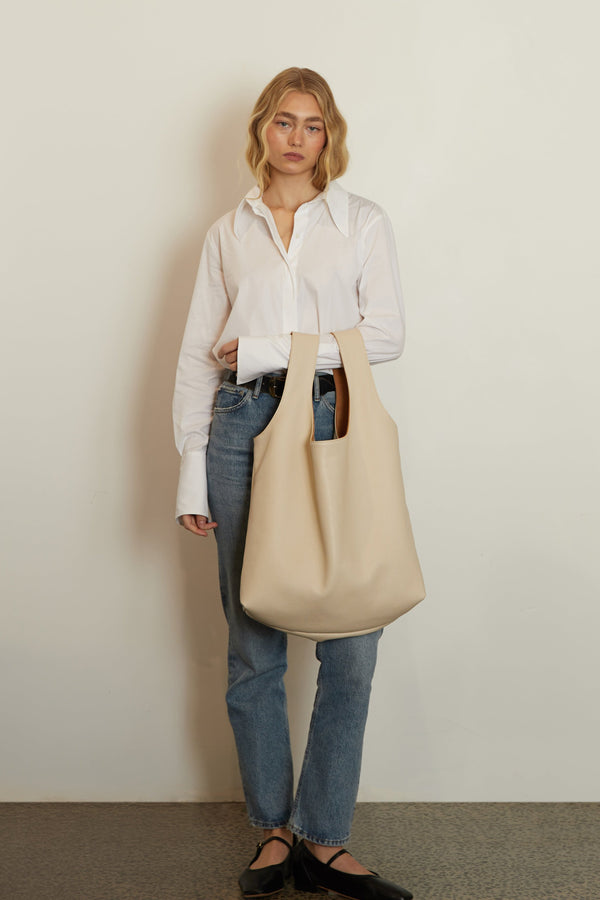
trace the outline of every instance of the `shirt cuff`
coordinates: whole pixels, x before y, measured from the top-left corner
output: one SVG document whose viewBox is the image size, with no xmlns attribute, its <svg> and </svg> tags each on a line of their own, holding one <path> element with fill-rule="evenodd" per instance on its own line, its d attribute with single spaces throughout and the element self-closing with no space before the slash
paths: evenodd
<svg viewBox="0 0 600 900">
<path fill-rule="evenodd" d="M 206 469 L 206 449 L 184 452 L 181 458 L 180 470 L 175 513 L 177 520 L 183 514 L 198 515 L 205 515 L 211 521 L 208 503 Z"/>
<path fill-rule="evenodd" d="M 284 373 L 288 368 L 291 349 L 291 333 L 278 335 L 242 336 L 238 341 L 237 373 L 236 384 L 243 384 L 267 373 Z M 399 315 L 385 321 L 384 325 L 377 327 L 364 321 L 357 326 L 361 332 L 370 364 L 396 359 L 402 352 L 404 336 L 403 320 Z M 316 370 L 329 371 L 342 366 L 339 347 L 333 333 L 321 333 L 319 342 L 316 360 Z"/>
<path fill-rule="evenodd" d="M 253 336 L 240 336 L 238 343 L 237 370 L 237 384 L 243 384 L 256 378 L 261 375 L 273 372 L 281 372 L 287 370 L 291 348 L 291 334 L 283 335 Z"/>
</svg>

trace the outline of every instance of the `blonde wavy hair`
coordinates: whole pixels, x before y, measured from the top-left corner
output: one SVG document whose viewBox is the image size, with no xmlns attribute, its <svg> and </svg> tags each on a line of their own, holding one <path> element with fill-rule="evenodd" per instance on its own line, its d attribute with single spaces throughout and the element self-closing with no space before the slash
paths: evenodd
<svg viewBox="0 0 600 900">
<path fill-rule="evenodd" d="M 292 90 L 313 95 L 318 103 L 324 122 L 326 142 L 318 158 L 312 180 L 315 188 L 322 192 L 330 181 L 340 176 L 346 171 L 349 157 L 346 145 L 347 123 L 337 107 L 331 89 L 323 77 L 311 69 L 293 67 L 284 70 L 274 77 L 264 89 L 257 100 L 249 120 L 246 153 L 246 160 L 262 192 L 269 186 L 271 179 L 266 131 L 273 119 L 284 97 Z"/>
</svg>

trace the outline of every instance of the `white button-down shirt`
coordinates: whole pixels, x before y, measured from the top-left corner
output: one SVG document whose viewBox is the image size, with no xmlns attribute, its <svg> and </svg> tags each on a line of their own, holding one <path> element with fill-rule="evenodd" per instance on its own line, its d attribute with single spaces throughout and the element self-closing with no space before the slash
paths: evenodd
<svg viewBox="0 0 600 900">
<path fill-rule="evenodd" d="M 378 204 L 346 191 L 337 181 L 331 181 L 326 190 L 296 210 L 292 238 L 286 252 L 270 209 L 263 203 L 259 187 L 255 186 L 235 209 L 215 221 L 206 235 L 180 352 L 173 404 L 175 442 L 182 457 L 175 515 L 190 514 L 209 515 L 206 474 L 206 451 L 216 392 L 228 370 L 216 355 L 222 344 L 239 337 L 236 383 L 243 384 L 262 374 L 287 370 L 293 330 L 321 335 L 315 369 L 326 372 L 341 366 L 339 348 L 331 332 L 356 327 L 362 332 L 370 364 L 396 359 L 404 347 L 404 313 L 394 234 L 387 214 Z"/>
</svg>

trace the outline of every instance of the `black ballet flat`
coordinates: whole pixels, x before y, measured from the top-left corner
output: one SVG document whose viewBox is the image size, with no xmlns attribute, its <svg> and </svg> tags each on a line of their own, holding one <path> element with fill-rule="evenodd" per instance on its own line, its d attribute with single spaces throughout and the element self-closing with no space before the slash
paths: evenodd
<svg viewBox="0 0 600 900">
<path fill-rule="evenodd" d="M 311 893 L 325 892 L 330 891 L 350 900 L 412 900 L 413 895 L 410 891 L 382 878 L 376 873 L 372 872 L 366 876 L 346 873 L 331 867 L 331 863 L 341 855 L 348 852 L 343 849 L 333 854 L 326 864 L 316 858 L 301 841 L 295 848 L 293 856 L 293 866 L 295 886 L 296 890 Z"/>
<path fill-rule="evenodd" d="M 258 843 L 255 855 L 248 866 L 240 876 L 239 882 L 244 898 L 257 898 L 270 896 L 284 889 L 286 879 L 292 875 L 292 852 L 293 846 L 284 838 L 277 836 L 273 836 L 263 841 Z M 256 869 L 249 868 L 258 858 L 264 846 L 271 841 L 279 841 L 285 844 L 289 849 L 288 857 L 281 863 Z"/>
</svg>

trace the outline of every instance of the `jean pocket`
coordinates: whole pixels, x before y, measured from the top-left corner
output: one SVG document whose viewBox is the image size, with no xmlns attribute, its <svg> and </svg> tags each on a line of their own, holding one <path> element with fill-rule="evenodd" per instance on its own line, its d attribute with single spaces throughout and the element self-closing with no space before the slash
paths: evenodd
<svg viewBox="0 0 600 900">
<path fill-rule="evenodd" d="M 233 412 L 246 404 L 251 396 L 251 392 L 248 388 L 229 382 L 224 382 L 217 392 L 214 409 L 214 413 L 224 413 Z"/>
<path fill-rule="evenodd" d="M 328 408 L 331 412 L 335 412 L 336 394 L 334 390 L 321 395 L 321 400 L 326 408 Z"/>
</svg>

